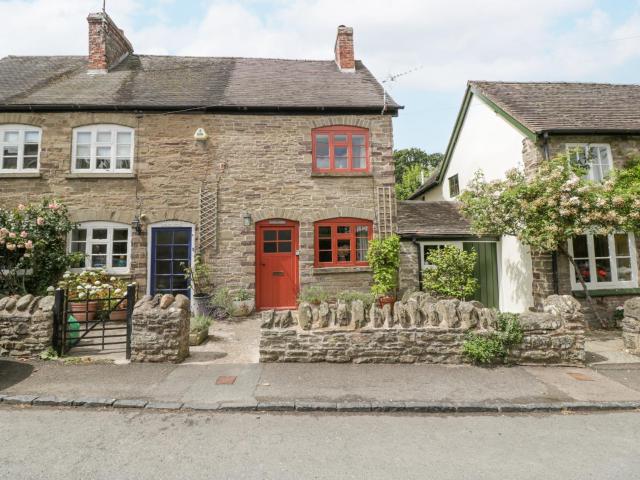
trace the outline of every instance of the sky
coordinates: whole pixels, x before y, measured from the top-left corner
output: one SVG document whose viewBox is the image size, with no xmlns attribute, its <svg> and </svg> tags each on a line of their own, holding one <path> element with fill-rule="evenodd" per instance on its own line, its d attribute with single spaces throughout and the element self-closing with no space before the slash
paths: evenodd
<svg viewBox="0 0 640 480">
<path fill-rule="evenodd" d="M 395 148 L 419 147 L 429 152 L 442 152 L 446 147 L 468 80 L 543 81 L 587 81 L 617 83 L 640 83 L 640 0 L 244 0 L 106 0 L 107 11 L 133 44 L 136 53 L 146 54 L 321 59 L 332 59 L 337 25 L 345 24 L 354 28 L 355 53 L 384 85 L 397 102 L 406 107 L 394 121 Z M 0 0 L 0 55 L 79 55 L 87 52 L 87 13 L 101 10 L 103 0 Z M 391 80 L 389 76 L 406 73 Z"/>
</svg>

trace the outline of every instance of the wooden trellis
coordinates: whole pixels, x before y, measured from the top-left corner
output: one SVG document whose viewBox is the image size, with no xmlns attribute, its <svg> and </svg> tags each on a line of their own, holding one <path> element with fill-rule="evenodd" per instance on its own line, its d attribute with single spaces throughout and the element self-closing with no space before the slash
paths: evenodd
<svg viewBox="0 0 640 480">
<path fill-rule="evenodd" d="M 394 224 L 396 217 L 396 206 L 395 197 L 393 189 L 395 187 L 388 185 L 376 186 L 376 213 L 377 235 L 382 238 L 395 233 Z"/>
<path fill-rule="evenodd" d="M 209 185 L 204 181 L 200 188 L 199 232 L 199 245 L 201 250 L 211 249 L 215 251 L 217 248 L 217 228 L 218 196 L 218 189 L 217 182 Z"/>
</svg>

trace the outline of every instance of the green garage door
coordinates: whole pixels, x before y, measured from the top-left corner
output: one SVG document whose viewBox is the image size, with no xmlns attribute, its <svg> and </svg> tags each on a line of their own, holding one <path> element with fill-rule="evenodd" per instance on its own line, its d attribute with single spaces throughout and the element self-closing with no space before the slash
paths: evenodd
<svg viewBox="0 0 640 480">
<path fill-rule="evenodd" d="M 497 247 L 495 242 L 464 242 L 462 248 L 466 251 L 476 250 L 477 254 L 477 260 L 474 274 L 479 282 L 479 288 L 473 298 L 487 307 L 494 308 L 499 308 L 498 272 L 497 267 Z"/>
</svg>

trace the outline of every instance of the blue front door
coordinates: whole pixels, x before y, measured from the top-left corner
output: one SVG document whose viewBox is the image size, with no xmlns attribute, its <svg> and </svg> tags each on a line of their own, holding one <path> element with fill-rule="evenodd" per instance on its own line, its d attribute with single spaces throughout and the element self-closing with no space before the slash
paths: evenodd
<svg viewBox="0 0 640 480">
<path fill-rule="evenodd" d="M 151 264 L 151 273 L 150 292 L 153 296 L 158 293 L 182 294 L 190 296 L 189 284 L 184 274 L 184 267 L 191 265 L 191 241 L 192 231 L 190 227 L 163 227 L 152 229 Z"/>
</svg>

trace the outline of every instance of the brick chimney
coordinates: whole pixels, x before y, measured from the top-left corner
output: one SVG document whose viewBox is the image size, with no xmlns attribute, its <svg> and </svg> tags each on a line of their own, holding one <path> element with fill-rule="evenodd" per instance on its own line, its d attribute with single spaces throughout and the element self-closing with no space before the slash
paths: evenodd
<svg viewBox="0 0 640 480">
<path fill-rule="evenodd" d="M 88 73 L 93 74 L 106 73 L 112 68 L 116 66 L 130 54 L 134 52 L 131 44 L 125 36 L 123 31 L 119 29 L 110 17 L 104 12 L 89 14 L 87 19 L 89 26 L 89 50 Z"/>
<path fill-rule="evenodd" d="M 340 25 L 338 28 L 335 46 L 335 60 L 341 71 L 346 72 L 355 72 L 355 64 L 353 40 L 353 28 Z"/>
</svg>

